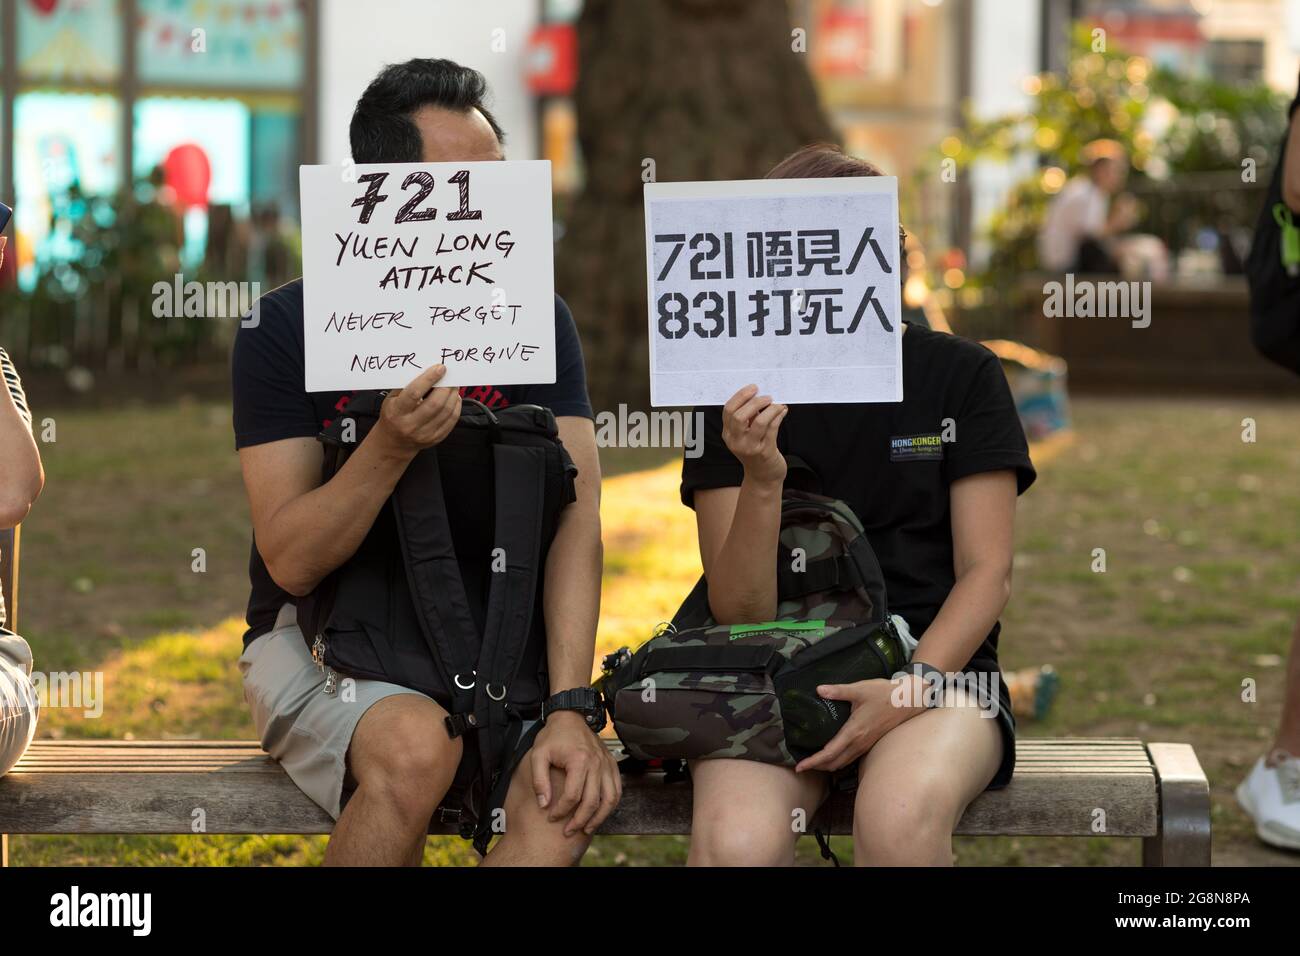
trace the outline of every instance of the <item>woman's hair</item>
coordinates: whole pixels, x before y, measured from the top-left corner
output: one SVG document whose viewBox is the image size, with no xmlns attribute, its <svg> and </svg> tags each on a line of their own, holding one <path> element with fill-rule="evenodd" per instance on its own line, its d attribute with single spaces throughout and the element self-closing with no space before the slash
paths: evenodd
<svg viewBox="0 0 1300 956">
<path fill-rule="evenodd" d="M 847 154 L 838 145 L 822 143 L 805 146 L 786 157 L 770 170 L 764 178 L 773 179 L 859 177 L 884 176 L 884 172 L 878 167 L 866 160 Z M 900 222 L 899 233 L 900 268 L 906 268 L 905 245 L 907 235 Z"/>
<path fill-rule="evenodd" d="M 838 146 L 831 144 L 813 144 L 799 149 L 781 161 L 767 173 L 765 178 L 772 179 L 807 178 L 828 178 L 858 176 L 884 176 L 883 171 L 870 162 L 847 154 Z"/>
</svg>

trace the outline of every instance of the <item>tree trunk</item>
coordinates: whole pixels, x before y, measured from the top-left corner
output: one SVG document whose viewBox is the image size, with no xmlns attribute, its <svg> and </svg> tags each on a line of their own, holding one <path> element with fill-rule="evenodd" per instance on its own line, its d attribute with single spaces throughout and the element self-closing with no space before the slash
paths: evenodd
<svg viewBox="0 0 1300 956">
<path fill-rule="evenodd" d="M 579 139 L 586 166 L 586 185 L 571 207 L 557 257 L 557 287 L 571 307 L 582 334 L 591 394 L 597 411 L 624 401 L 637 408 L 648 408 L 647 302 L 642 182 L 756 179 L 791 152 L 808 143 L 833 141 L 837 138 L 821 109 L 802 52 L 795 52 L 786 0 L 587 0 L 578 24 L 579 76 L 576 94 Z"/>
</svg>

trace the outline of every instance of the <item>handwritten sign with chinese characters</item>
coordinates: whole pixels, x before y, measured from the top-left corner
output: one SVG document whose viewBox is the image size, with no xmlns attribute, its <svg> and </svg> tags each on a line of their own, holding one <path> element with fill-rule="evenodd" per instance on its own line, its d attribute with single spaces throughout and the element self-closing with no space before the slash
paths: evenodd
<svg viewBox="0 0 1300 956">
<path fill-rule="evenodd" d="M 550 164 L 546 161 L 308 166 L 300 167 L 303 248 L 306 390 L 313 391 L 396 388 L 408 384 L 421 370 L 440 363 L 448 367 L 441 386 L 544 383 L 555 381 L 555 355 Z"/>
<path fill-rule="evenodd" d="M 652 406 L 720 405 L 749 382 L 782 403 L 898 402 L 902 400 L 901 341 L 897 182 L 891 177 L 646 184 L 645 194 Z"/>
</svg>

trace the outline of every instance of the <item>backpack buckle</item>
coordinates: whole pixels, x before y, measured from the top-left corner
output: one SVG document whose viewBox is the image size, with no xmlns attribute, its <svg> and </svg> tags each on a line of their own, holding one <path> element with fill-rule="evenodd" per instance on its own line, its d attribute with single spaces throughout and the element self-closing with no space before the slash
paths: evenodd
<svg viewBox="0 0 1300 956">
<path fill-rule="evenodd" d="M 453 714 L 445 718 L 445 725 L 450 738 L 455 739 L 470 731 L 477 729 L 477 722 L 473 713 L 467 714 Z"/>
</svg>

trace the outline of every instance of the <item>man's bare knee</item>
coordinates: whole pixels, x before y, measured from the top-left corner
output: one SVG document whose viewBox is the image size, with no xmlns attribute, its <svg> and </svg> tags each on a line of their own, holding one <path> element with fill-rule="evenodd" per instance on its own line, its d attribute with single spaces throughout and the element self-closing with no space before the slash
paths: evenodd
<svg viewBox="0 0 1300 956">
<path fill-rule="evenodd" d="M 576 866 L 590 844 L 590 838 L 582 830 L 565 837 L 564 830 L 568 820 L 550 821 L 550 811 L 539 806 L 533 784 L 532 765 L 533 755 L 531 751 L 515 769 L 497 830 L 503 835 L 484 861 L 487 865 Z M 565 774 L 552 767 L 550 775 L 553 805 L 563 791 Z"/>
<path fill-rule="evenodd" d="M 403 817 L 427 819 L 451 785 L 461 758 L 462 742 L 448 736 L 443 721 L 447 713 L 433 701 L 413 695 L 400 695 L 382 700 L 370 708 L 359 723 L 349 750 L 349 767 L 360 789 L 366 790 L 377 798 L 391 800 Z"/>
</svg>

